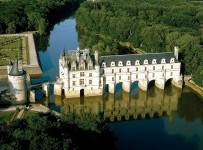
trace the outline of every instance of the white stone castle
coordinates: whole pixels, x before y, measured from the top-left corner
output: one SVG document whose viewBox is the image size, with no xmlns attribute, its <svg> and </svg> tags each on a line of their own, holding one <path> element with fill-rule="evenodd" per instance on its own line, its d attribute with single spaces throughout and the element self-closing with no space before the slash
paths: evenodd
<svg viewBox="0 0 203 150">
<path fill-rule="evenodd" d="M 175 46 L 174 48 L 174 52 L 153 53 L 139 54 L 115 55 L 102 56 L 98 57 L 98 52 L 95 51 L 93 55 L 88 49 L 81 50 L 79 49 L 62 53 L 59 59 L 59 77 L 56 82 L 54 86 L 54 93 L 59 96 L 63 90 L 66 98 L 78 97 L 83 96 L 93 96 L 102 95 L 105 90 L 111 93 L 114 93 L 116 84 L 122 83 L 122 87 L 124 91 L 129 92 L 131 88 L 131 84 L 138 81 L 138 86 L 143 90 L 147 90 L 150 81 L 155 81 L 155 85 L 160 88 L 164 89 L 166 81 L 172 80 L 172 84 L 182 88 L 182 77 L 180 73 L 181 68 L 181 64 L 178 60 L 179 47 Z"/>
<path fill-rule="evenodd" d="M 15 101 L 19 103 L 23 103 L 27 102 L 27 75 L 26 71 L 19 67 L 18 59 L 16 59 L 16 61 L 14 63 L 10 62 L 11 63 L 7 66 L 8 80 L 9 86 L 9 90 L 12 95 L 13 96 L 15 97 Z"/>
</svg>

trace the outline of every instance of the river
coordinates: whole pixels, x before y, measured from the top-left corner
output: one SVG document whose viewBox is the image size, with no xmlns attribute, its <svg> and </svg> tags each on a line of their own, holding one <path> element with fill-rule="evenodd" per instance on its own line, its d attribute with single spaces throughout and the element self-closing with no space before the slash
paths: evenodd
<svg viewBox="0 0 203 150">
<path fill-rule="evenodd" d="M 81 99 L 71 99 L 67 100 L 62 97 L 52 95 L 42 102 L 48 106 L 63 113 L 72 112 L 92 112 L 98 114 L 102 112 L 109 121 L 108 126 L 115 134 L 117 138 L 116 144 L 116 148 L 121 150 L 125 149 L 132 150 L 164 149 L 165 150 L 203 150 L 203 100 L 196 94 L 186 87 L 182 90 L 169 85 L 165 90 L 161 90 L 154 87 L 150 88 L 148 92 L 138 90 L 135 95 L 130 95 L 127 93 L 123 92 L 119 98 L 114 98 L 114 96 L 110 94 L 105 97 L 92 97 Z M 58 24 L 55 25 L 49 36 L 49 46 L 45 49 L 39 49 L 38 54 L 42 70 L 44 72 L 41 78 L 53 81 L 58 74 L 58 61 L 60 53 L 64 49 L 66 50 L 75 49 L 79 46 L 78 39 L 78 35 L 75 27 L 77 21 L 73 18 L 67 18 L 67 19 Z"/>
</svg>

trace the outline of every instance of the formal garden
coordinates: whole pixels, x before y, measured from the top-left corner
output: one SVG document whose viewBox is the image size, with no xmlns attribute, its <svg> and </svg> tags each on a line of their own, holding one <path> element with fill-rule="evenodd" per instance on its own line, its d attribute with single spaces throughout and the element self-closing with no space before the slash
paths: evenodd
<svg viewBox="0 0 203 150">
<path fill-rule="evenodd" d="M 0 37 L 0 66 L 4 66 L 8 64 L 10 60 L 13 61 L 17 58 L 16 57 L 24 64 L 29 64 L 29 53 L 28 38 L 24 36 L 8 36 L 4 37 Z"/>
</svg>

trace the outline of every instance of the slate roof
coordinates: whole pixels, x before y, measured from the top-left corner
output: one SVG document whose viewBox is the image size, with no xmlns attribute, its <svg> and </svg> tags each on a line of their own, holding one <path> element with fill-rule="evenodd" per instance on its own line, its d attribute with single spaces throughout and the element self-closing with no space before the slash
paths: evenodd
<svg viewBox="0 0 203 150">
<path fill-rule="evenodd" d="M 16 59 L 16 60 L 12 66 L 12 68 L 10 72 L 9 73 L 10 76 L 19 76 L 27 74 L 26 73 L 24 70 L 20 71 L 19 72 L 18 63 L 18 59 Z"/>
<path fill-rule="evenodd" d="M 159 64 L 161 64 L 161 60 L 164 59 L 166 63 L 170 63 L 171 58 L 173 58 L 175 59 L 175 63 L 179 62 L 178 61 L 175 57 L 173 52 L 164 52 L 162 53 L 151 53 L 139 54 L 135 54 L 119 55 L 115 55 L 101 56 L 99 60 L 100 66 L 104 62 L 106 63 L 106 67 L 110 67 L 111 63 L 111 62 L 115 62 L 115 66 L 118 66 L 118 62 L 121 61 L 123 62 L 123 66 L 125 66 L 127 61 L 131 61 L 131 65 L 134 66 L 137 59 L 138 60 L 139 60 L 140 65 L 143 65 L 145 59 L 148 60 L 148 64 L 152 64 L 153 59 L 156 59 L 156 63 Z"/>
</svg>

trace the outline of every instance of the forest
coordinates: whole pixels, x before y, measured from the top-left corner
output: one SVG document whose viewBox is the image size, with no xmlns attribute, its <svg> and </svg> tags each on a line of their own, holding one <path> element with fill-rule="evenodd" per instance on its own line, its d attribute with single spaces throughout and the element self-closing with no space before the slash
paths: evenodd
<svg viewBox="0 0 203 150">
<path fill-rule="evenodd" d="M 63 12 L 69 10 L 67 9 L 72 9 L 72 7 L 77 7 L 78 5 L 82 0 L 39 0 L 41 1 L 35 0 L 9 0 L 7 1 L 0 1 L 0 30 L 0 34 L 5 33 L 15 33 L 27 31 L 38 30 L 41 35 L 46 34 L 47 29 L 52 25 L 54 21 L 61 17 L 58 17 L 63 14 Z"/>
<path fill-rule="evenodd" d="M 100 150 L 107 149 L 115 149 L 114 146 L 115 137 L 113 133 L 109 130 L 104 121 L 101 117 L 88 113 L 84 113 L 79 115 L 72 113 L 59 117 L 53 115 L 49 113 L 48 114 L 38 113 L 33 112 L 33 113 L 27 116 L 23 119 L 14 121 L 9 124 L 5 123 L 0 123 L 0 150 L 21 150 L 25 149 L 36 150 L 57 150 L 80 149 L 89 149 L 87 150 L 94 149 Z"/>
<path fill-rule="evenodd" d="M 90 47 L 99 50 L 101 54 L 122 54 L 126 53 L 126 49 L 120 43 L 124 43 L 143 50 L 148 53 L 152 53 L 168 51 L 173 51 L 173 48 L 176 44 L 180 49 L 180 60 L 182 63 L 182 73 L 188 75 L 192 75 L 193 79 L 198 85 L 203 86 L 203 6 L 201 1 L 179 0 L 113 0 L 102 0 L 93 2 L 87 1 L 81 4 L 76 14 L 77 26 L 79 33 L 80 47 Z M 117 48 L 121 46 L 121 50 Z"/>
</svg>

